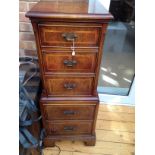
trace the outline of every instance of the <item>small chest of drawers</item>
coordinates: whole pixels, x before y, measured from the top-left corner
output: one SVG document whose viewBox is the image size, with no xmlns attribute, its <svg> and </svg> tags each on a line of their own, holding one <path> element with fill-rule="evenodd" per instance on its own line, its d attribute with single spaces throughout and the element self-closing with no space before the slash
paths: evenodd
<svg viewBox="0 0 155 155">
<path fill-rule="evenodd" d="M 42 95 L 40 99 L 40 106 L 43 119 L 43 126 L 45 129 L 46 135 L 44 141 L 44 146 L 54 146 L 54 142 L 58 140 L 80 140 L 84 141 L 86 145 L 95 145 L 96 136 L 95 133 L 95 128 L 99 103 L 97 88 L 98 78 L 103 46 L 104 39 L 108 22 L 112 17 L 101 4 L 91 0 L 54 0 L 56 1 L 39 2 L 25 15 L 30 18 L 33 28 L 35 36 L 40 67 L 41 77 L 43 85 Z"/>
</svg>

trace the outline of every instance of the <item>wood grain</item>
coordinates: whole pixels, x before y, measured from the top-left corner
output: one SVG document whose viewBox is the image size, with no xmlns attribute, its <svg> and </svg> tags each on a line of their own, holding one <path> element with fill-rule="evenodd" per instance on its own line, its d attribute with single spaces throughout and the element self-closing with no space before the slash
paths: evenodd
<svg viewBox="0 0 155 155">
<path fill-rule="evenodd" d="M 73 58 L 72 56 L 72 52 L 71 50 L 67 52 L 59 51 L 61 52 L 55 52 L 51 51 L 47 53 L 44 53 L 43 56 L 44 68 L 45 74 L 50 74 L 50 72 L 68 72 L 73 73 L 71 72 L 84 73 L 94 73 L 96 64 L 96 53 L 92 52 L 91 54 L 90 52 L 84 53 L 80 52 L 76 52 L 76 54 Z M 70 66 L 69 64 L 70 61 Z"/>
<path fill-rule="evenodd" d="M 66 76 L 60 77 L 51 77 L 47 76 L 45 82 L 46 80 L 47 87 L 47 89 L 46 87 L 49 96 L 73 96 L 92 95 L 93 83 L 93 78 L 91 77 L 64 77 Z M 69 84 L 70 86 L 72 88 L 69 88 Z M 64 86 L 67 85 L 66 87 Z"/>
<path fill-rule="evenodd" d="M 125 106 L 115 105 L 111 105 L 107 103 L 102 103 L 100 106 L 100 112 L 112 112 L 123 113 L 127 114 L 130 113 L 134 115 L 135 113 L 135 108 L 131 106 Z"/>
<path fill-rule="evenodd" d="M 93 121 L 85 121 L 81 120 L 83 121 L 73 120 L 65 120 L 61 121 L 46 121 L 45 126 L 46 131 L 49 136 L 52 135 L 52 136 L 55 135 L 72 135 L 77 134 L 75 135 L 85 134 L 89 135 L 91 134 L 92 122 Z"/>
<path fill-rule="evenodd" d="M 72 41 L 67 41 L 62 35 L 65 33 L 74 33 L 77 37 L 75 40 L 75 47 L 94 47 L 98 46 L 99 42 L 99 36 L 101 29 L 101 27 L 89 27 L 89 25 L 86 25 L 82 26 L 77 24 L 72 26 L 73 25 L 68 25 L 64 23 L 63 25 L 55 25 L 49 24 L 47 25 L 43 24 L 39 24 L 39 32 L 41 40 L 41 46 L 65 47 L 65 46 L 70 47 L 73 45 Z"/>
<path fill-rule="evenodd" d="M 131 122 L 135 122 L 135 119 L 134 114 L 130 113 L 122 113 L 118 112 L 120 113 L 116 112 L 106 112 L 100 111 L 98 114 L 98 118 L 99 120 L 103 120 L 118 121 L 122 121 L 122 122 L 126 121 Z"/>
<path fill-rule="evenodd" d="M 67 105 L 63 104 L 65 105 L 44 105 L 43 108 L 44 113 L 46 117 L 45 119 L 48 120 L 75 120 L 73 119 L 80 120 L 93 120 L 94 116 L 95 109 L 95 105 Z"/>
<path fill-rule="evenodd" d="M 101 120 L 97 120 L 96 130 L 97 129 L 104 130 L 102 129 L 107 130 L 123 131 L 130 132 L 134 132 L 134 127 L 135 129 L 134 123 L 130 122 L 113 121 Z"/>
<path fill-rule="evenodd" d="M 84 153 L 95 155 L 93 154 L 97 153 L 96 154 L 100 153 L 100 154 L 117 155 L 132 155 L 133 151 L 134 153 L 134 148 L 133 144 L 117 143 L 111 142 L 97 141 L 95 146 L 91 147 L 87 147 L 82 143 L 78 141 L 74 142 L 68 141 L 65 141 L 61 142 L 56 142 L 56 146 L 57 145 L 62 149 L 60 150 L 71 152 L 77 152 L 85 154 Z M 54 149 L 50 149 L 53 150 L 58 149 L 56 148 L 52 148 Z"/>
</svg>

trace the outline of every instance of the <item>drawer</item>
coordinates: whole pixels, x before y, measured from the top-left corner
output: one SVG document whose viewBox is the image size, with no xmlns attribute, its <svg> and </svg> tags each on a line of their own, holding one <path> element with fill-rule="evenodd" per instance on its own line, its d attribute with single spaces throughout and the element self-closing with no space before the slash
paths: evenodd
<svg viewBox="0 0 155 155">
<path fill-rule="evenodd" d="M 44 105 L 43 107 L 43 111 L 45 119 L 48 120 L 71 120 L 75 119 L 80 120 L 93 120 L 95 109 L 95 105 Z"/>
<path fill-rule="evenodd" d="M 44 73 L 53 72 L 82 72 L 93 73 L 95 72 L 96 56 L 96 52 L 77 52 L 75 56 L 72 58 L 71 54 L 71 50 L 70 52 L 57 52 L 43 53 Z"/>
<path fill-rule="evenodd" d="M 72 46 L 72 40 L 69 39 L 75 37 L 75 47 L 98 47 L 99 45 L 99 35 L 101 30 L 101 26 L 97 26 L 85 25 L 77 25 L 79 24 L 73 25 L 60 25 L 40 24 L 38 25 L 39 29 L 39 32 L 41 40 L 41 46 L 50 46 L 57 47 L 55 46 L 62 47 L 68 47 Z"/>
<path fill-rule="evenodd" d="M 93 77 L 70 77 L 72 76 L 66 77 L 67 76 L 57 77 L 47 76 L 45 77 L 46 89 L 49 96 L 77 96 L 88 95 L 92 95 L 93 85 Z"/>
<path fill-rule="evenodd" d="M 47 122 L 46 120 L 46 123 L 45 128 L 48 135 L 54 134 L 55 135 L 68 135 L 73 134 L 71 135 L 76 134 L 91 134 L 92 126 L 92 121 L 67 121 Z"/>
</svg>

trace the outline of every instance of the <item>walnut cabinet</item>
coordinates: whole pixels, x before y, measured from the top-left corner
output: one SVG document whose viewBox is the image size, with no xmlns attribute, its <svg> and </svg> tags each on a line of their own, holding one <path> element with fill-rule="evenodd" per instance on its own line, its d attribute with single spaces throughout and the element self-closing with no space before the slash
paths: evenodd
<svg viewBox="0 0 155 155">
<path fill-rule="evenodd" d="M 104 40 L 108 23 L 113 17 L 104 7 L 98 0 L 56 0 L 47 2 L 43 1 L 39 2 L 25 15 L 31 20 L 35 36 L 39 61 L 42 84 L 43 84 L 42 93 L 40 100 L 40 106 L 43 119 L 42 119 L 46 134 L 44 141 L 44 146 L 54 146 L 55 141 L 64 140 L 79 140 L 84 141 L 86 145 L 95 145 L 96 136 L 95 133 L 95 128 L 99 104 L 99 100 L 97 90 L 98 79 L 101 59 L 103 50 Z"/>
</svg>

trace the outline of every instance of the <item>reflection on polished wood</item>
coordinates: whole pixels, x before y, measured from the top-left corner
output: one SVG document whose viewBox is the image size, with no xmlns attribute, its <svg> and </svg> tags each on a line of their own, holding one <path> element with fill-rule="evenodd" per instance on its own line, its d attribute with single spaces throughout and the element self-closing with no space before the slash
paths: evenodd
<svg viewBox="0 0 155 155">
<path fill-rule="evenodd" d="M 37 17 L 42 18 L 40 17 L 47 18 L 61 18 L 66 19 L 64 18 L 77 19 L 79 18 L 84 19 L 108 19 L 108 20 L 113 18 L 111 14 L 105 9 L 101 0 L 56 0 L 52 1 L 42 1 L 38 3 L 28 12 L 26 16 L 29 17 Z"/>
</svg>

